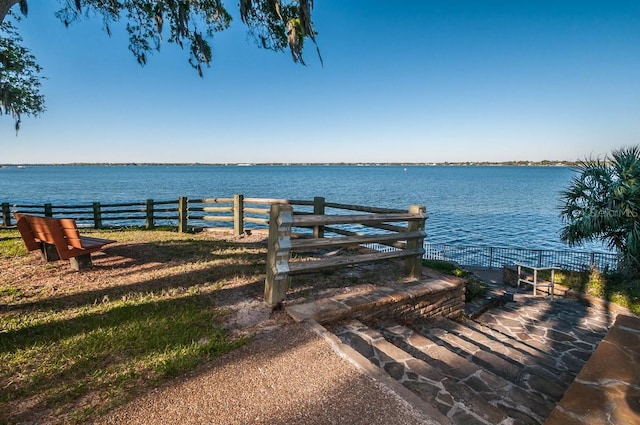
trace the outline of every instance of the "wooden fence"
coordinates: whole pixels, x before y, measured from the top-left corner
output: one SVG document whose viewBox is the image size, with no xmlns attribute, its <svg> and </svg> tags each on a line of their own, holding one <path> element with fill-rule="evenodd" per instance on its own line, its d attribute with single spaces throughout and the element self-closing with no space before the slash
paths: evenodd
<svg viewBox="0 0 640 425">
<path fill-rule="evenodd" d="M 31 204 L 19 204 L 1 203 L 2 227 L 14 226 L 13 212 L 51 217 L 75 218 L 79 225 L 86 227 L 101 228 L 117 226 L 141 226 L 152 228 L 158 225 L 177 226 L 179 232 L 184 232 L 191 228 L 204 227 L 232 227 L 235 235 L 242 235 L 247 228 L 269 228 L 270 206 L 274 204 L 288 204 L 296 207 L 295 214 L 324 214 L 328 211 L 343 213 L 347 211 L 357 211 L 371 213 L 403 213 L 407 210 L 394 209 L 326 202 L 324 197 L 316 197 L 312 200 L 291 200 L 283 199 L 249 198 L 237 193 L 234 197 L 191 199 L 184 196 L 174 200 L 158 201 L 151 199 L 140 202 L 116 203 L 104 203 L 96 202 L 75 205 Z M 324 226 L 315 226 L 312 230 L 315 237 L 322 237 Z M 327 229 L 338 233 L 346 231 L 336 227 Z"/>
<path fill-rule="evenodd" d="M 411 206 L 408 212 L 378 209 L 377 212 L 365 214 L 295 214 L 290 204 L 273 204 L 270 208 L 269 233 L 267 261 L 264 297 L 266 302 L 273 306 L 282 302 L 285 298 L 291 275 L 337 267 L 387 260 L 395 258 L 406 258 L 405 268 L 410 277 L 418 279 L 421 274 L 426 215 L 424 207 Z M 391 246 L 394 250 L 387 252 L 376 251 L 372 252 L 357 251 L 353 255 L 323 257 L 307 261 L 291 261 L 291 252 L 327 250 L 335 247 L 356 246 L 373 243 Z M 293 228 L 313 229 L 313 238 L 292 238 Z M 350 206 L 352 210 L 372 209 L 367 207 Z M 390 223 L 407 222 L 406 227 Z M 326 237 L 325 233 L 333 233 L 340 236 Z M 363 231 L 355 230 L 359 226 Z"/>
<path fill-rule="evenodd" d="M 91 227 L 98 229 L 116 225 L 123 226 L 138 226 L 142 225 L 148 228 L 154 228 L 157 222 L 178 223 L 179 218 L 178 211 L 179 200 L 159 201 L 150 199 L 141 202 L 107 203 L 93 202 L 89 204 L 61 205 L 54 205 L 50 203 L 40 204 L 16 204 L 2 203 L 2 226 L 7 227 L 14 225 L 13 212 L 51 217 L 74 218 L 80 226 Z"/>
<path fill-rule="evenodd" d="M 235 235 L 243 234 L 246 226 L 268 227 L 269 205 L 276 203 L 285 203 L 290 201 L 278 199 L 246 198 L 242 195 L 235 195 L 229 198 L 190 199 L 186 197 L 180 197 L 176 200 L 158 201 L 151 199 L 142 202 L 112 203 L 93 202 L 89 204 L 74 205 L 30 204 L 16 204 L 2 203 L 2 226 L 7 227 L 14 225 L 13 212 L 51 217 L 71 217 L 76 219 L 80 226 L 92 227 L 97 229 L 116 226 L 143 226 L 150 229 L 160 225 L 176 226 L 181 233 L 195 227 L 226 226 L 232 223 Z M 322 209 L 324 198 L 317 198 L 315 202 Z M 314 201 L 298 201 L 302 204 L 314 205 Z"/>
</svg>

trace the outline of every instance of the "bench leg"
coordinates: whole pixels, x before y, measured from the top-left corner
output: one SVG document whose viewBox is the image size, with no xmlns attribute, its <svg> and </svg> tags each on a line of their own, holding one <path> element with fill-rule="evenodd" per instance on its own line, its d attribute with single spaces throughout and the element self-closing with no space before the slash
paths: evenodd
<svg viewBox="0 0 640 425">
<path fill-rule="evenodd" d="M 45 243 L 41 243 L 41 247 L 40 247 L 43 258 L 48 262 L 60 260 L 60 258 L 56 248 L 55 245 L 53 245 Z"/>
<path fill-rule="evenodd" d="M 70 265 L 73 270 L 78 271 L 89 269 L 92 267 L 92 259 L 90 253 L 70 258 Z"/>
</svg>

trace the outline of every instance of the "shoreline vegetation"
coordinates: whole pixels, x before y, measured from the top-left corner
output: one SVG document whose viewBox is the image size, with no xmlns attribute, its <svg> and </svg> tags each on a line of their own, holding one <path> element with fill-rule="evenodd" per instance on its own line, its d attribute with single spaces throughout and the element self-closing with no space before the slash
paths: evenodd
<svg viewBox="0 0 640 425">
<path fill-rule="evenodd" d="M 402 167 L 411 166 L 513 166 L 536 167 L 546 166 L 569 167 L 573 167 L 579 164 L 579 161 L 558 161 L 544 160 L 542 161 L 514 161 L 492 162 L 475 162 L 471 161 L 465 162 L 325 162 L 314 163 L 306 162 L 278 163 L 202 163 L 198 162 L 190 163 L 163 163 L 159 162 L 141 163 L 132 162 L 126 163 L 102 163 L 98 162 L 94 163 L 90 162 L 66 163 L 14 163 L 0 164 L 0 168 L 6 167 L 45 166 L 222 166 L 328 166 L 398 166 Z"/>
</svg>

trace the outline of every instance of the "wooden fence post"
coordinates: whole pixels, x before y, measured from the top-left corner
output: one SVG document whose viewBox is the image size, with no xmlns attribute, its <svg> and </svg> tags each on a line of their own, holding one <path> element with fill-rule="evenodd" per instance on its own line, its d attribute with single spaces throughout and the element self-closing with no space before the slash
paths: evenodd
<svg viewBox="0 0 640 425">
<path fill-rule="evenodd" d="M 2 203 L 2 225 L 6 227 L 7 227 L 11 225 L 11 221 L 10 208 L 9 203 Z"/>
<path fill-rule="evenodd" d="M 244 220 L 244 204 L 243 200 L 244 198 L 242 194 L 234 194 L 234 205 L 233 210 L 234 216 L 234 236 L 241 236 L 244 232 L 243 222 Z"/>
<path fill-rule="evenodd" d="M 291 229 L 293 221 L 293 211 L 290 205 L 284 204 L 272 204 L 270 208 L 269 233 L 264 298 L 269 305 L 275 306 L 284 301 L 289 284 L 289 261 L 291 246 Z"/>
<path fill-rule="evenodd" d="M 52 203 L 47 203 L 45 204 L 44 205 L 44 213 L 45 217 L 53 217 Z"/>
<path fill-rule="evenodd" d="M 407 211 L 411 214 L 418 214 L 423 217 L 419 220 L 413 220 L 408 222 L 408 232 L 412 232 L 424 230 L 426 218 L 426 206 L 421 206 L 411 205 Z M 406 271 L 411 278 L 420 279 L 422 271 L 422 255 L 418 255 L 407 258 L 405 264 Z M 422 248 L 424 243 L 424 238 L 418 238 L 420 239 L 407 240 L 406 249 L 415 249 Z"/>
<path fill-rule="evenodd" d="M 178 202 L 178 216 L 179 214 L 178 231 L 180 233 L 184 233 L 187 231 L 188 217 L 188 197 L 180 196 Z"/>
<path fill-rule="evenodd" d="M 146 202 L 146 217 L 145 228 L 148 229 L 152 229 L 155 227 L 154 218 L 154 203 L 153 199 L 147 199 Z"/>
<path fill-rule="evenodd" d="M 325 215 L 325 197 L 314 197 L 314 214 L 319 215 Z M 314 226 L 313 233 L 314 238 L 324 238 L 324 226 Z"/>
<path fill-rule="evenodd" d="M 93 208 L 94 229 L 98 229 L 102 228 L 102 227 L 101 207 L 100 202 L 93 202 L 92 206 Z"/>
</svg>

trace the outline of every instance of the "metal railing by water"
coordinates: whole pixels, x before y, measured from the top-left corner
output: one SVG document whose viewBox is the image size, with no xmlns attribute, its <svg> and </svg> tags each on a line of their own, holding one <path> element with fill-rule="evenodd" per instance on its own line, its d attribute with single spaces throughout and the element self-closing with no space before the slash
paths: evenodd
<svg viewBox="0 0 640 425">
<path fill-rule="evenodd" d="M 431 243 L 425 243 L 425 259 L 429 259 L 449 261 L 465 266 L 472 266 L 494 268 L 520 263 L 536 267 L 559 267 L 566 270 L 583 270 L 594 267 L 600 270 L 617 270 L 620 262 L 620 256 L 614 253 L 588 252 L 565 250 L 553 250 L 475 246 L 466 246 Z"/>
</svg>

